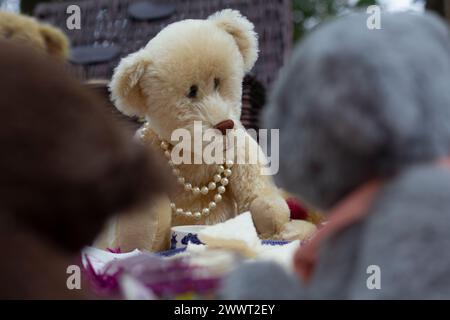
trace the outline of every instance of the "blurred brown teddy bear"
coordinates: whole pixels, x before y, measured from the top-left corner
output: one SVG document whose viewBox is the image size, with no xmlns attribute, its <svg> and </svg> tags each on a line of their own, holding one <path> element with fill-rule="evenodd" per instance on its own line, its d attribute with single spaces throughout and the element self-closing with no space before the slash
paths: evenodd
<svg viewBox="0 0 450 320">
<path fill-rule="evenodd" d="M 165 190 L 165 181 L 151 156 L 143 148 L 129 140 L 129 136 L 110 114 L 100 99 L 65 73 L 61 65 L 42 55 L 36 55 L 25 48 L 0 40 L 0 86 L 2 90 L 0 97 L 0 143 L 2 150 L 0 161 L 0 240 L 2 244 L 0 270 L 0 298 L 81 298 L 88 294 L 83 291 L 67 289 L 67 267 L 77 262 L 75 258 L 83 246 L 91 243 L 110 215 L 126 209 L 161 190 Z"/>
<path fill-rule="evenodd" d="M 50 25 L 42 23 L 31 17 L 7 12 L 0 12 L 0 39 L 11 41 L 18 43 L 25 44 L 58 59 L 63 60 L 67 58 L 69 51 L 69 41 L 63 32 L 56 28 Z"/>
</svg>

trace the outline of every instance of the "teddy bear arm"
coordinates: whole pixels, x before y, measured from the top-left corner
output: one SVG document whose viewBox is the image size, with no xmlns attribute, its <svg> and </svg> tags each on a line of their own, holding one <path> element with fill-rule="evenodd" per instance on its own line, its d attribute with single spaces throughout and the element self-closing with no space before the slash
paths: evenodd
<svg viewBox="0 0 450 320">
<path fill-rule="evenodd" d="M 116 225 L 116 234 L 114 242 L 114 248 L 120 248 L 124 253 L 135 249 L 146 250 L 156 252 L 168 249 L 169 245 L 169 239 L 171 224 L 171 215 L 168 197 L 162 197 L 158 199 L 153 199 L 148 203 L 140 207 L 118 217 Z"/>
<path fill-rule="evenodd" d="M 289 221 L 289 209 L 286 203 L 270 177 L 261 175 L 259 165 L 241 165 L 235 166 L 230 184 L 230 189 L 237 204 L 239 212 L 250 211 L 252 215 L 256 228 L 261 237 L 266 238 L 272 238 L 280 232 L 284 224 Z"/>
</svg>

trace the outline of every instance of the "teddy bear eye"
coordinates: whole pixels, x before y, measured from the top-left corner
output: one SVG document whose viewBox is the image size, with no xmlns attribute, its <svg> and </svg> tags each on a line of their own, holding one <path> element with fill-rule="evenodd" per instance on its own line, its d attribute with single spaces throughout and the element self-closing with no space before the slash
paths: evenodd
<svg viewBox="0 0 450 320">
<path fill-rule="evenodd" d="M 220 79 L 218 78 L 214 78 L 214 89 L 218 89 L 218 88 L 220 84 Z"/>
<path fill-rule="evenodd" d="M 189 90 L 188 97 L 191 98 L 196 98 L 197 96 L 198 90 L 198 86 L 196 85 L 192 85 Z"/>
</svg>

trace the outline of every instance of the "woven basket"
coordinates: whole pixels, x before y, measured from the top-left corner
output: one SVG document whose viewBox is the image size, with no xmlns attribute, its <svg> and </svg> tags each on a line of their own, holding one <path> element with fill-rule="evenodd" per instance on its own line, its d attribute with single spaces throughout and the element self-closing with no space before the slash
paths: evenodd
<svg viewBox="0 0 450 320">
<path fill-rule="evenodd" d="M 259 129 L 259 118 L 261 110 L 265 103 L 265 88 L 270 88 L 291 49 L 293 33 L 291 0 L 195 0 L 191 1 L 181 0 L 168 0 L 164 2 L 173 4 L 177 11 L 167 19 L 150 21 L 137 21 L 130 18 L 127 12 L 129 4 L 143 0 L 102 0 L 66 1 L 62 0 L 49 3 L 42 3 L 36 7 L 34 14 L 37 18 L 50 23 L 64 30 L 69 37 L 73 47 L 86 45 L 103 46 L 109 46 L 113 44 L 121 48 L 120 56 L 108 62 L 86 65 L 71 65 L 71 71 L 79 78 L 83 80 L 102 79 L 110 79 L 115 66 L 119 63 L 119 59 L 141 48 L 164 27 L 173 22 L 189 18 L 204 18 L 221 9 L 230 8 L 239 10 L 253 22 L 259 35 L 260 55 L 251 77 L 246 75 L 243 85 L 242 124 L 249 129 Z M 81 9 L 81 30 L 67 30 L 66 25 L 67 14 L 66 9 L 69 4 L 78 5 Z M 106 85 L 102 88 L 97 85 L 97 91 L 100 90 L 107 97 Z M 132 119 L 134 125 L 137 121 Z"/>
<path fill-rule="evenodd" d="M 69 37 L 73 46 L 90 45 L 108 46 L 114 44 L 120 47 L 121 51 L 120 57 L 102 64 L 74 66 L 74 73 L 83 79 L 102 78 L 110 78 L 120 58 L 141 48 L 165 26 L 176 21 L 189 18 L 204 18 L 221 9 L 230 8 L 239 10 L 254 23 L 260 42 L 260 57 L 254 69 L 254 75 L 266 88 L 270 88 L 291 49 L 293 34 L 291 0 L 167 0 L 163 2 L 173 4 L 176 9 L 176 13 L 166 19 L 151 21 L 137 21 L 130 18 L 127 12 L 129 4 L 140 0 L 89 0 L 79 1 L 72 0 L 40 4 L 36 7 L 34 15 L 40 19 L 46 21 L 63 29 Z M 69 4 L 78 5 L 81 9 L 81 30 L 67 30 L 66 25 L 67 14 L 66 9 Z"/>
</svg>

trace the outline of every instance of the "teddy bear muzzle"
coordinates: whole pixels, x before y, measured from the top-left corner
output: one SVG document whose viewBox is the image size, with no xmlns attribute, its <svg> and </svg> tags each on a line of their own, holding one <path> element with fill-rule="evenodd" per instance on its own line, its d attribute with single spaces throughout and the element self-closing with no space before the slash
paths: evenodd
<svg viewBox="0 0 450 320">
<path fill-rule="evenodd" d="M 225 120 L 215 125 L 214 128 L 219 130 L 224 135 L 226 135 L 226 130 L 230 130 L 234 128 L 234 124 L 233 120 L 229 119 L 227 120 Z"/>
</svg>

